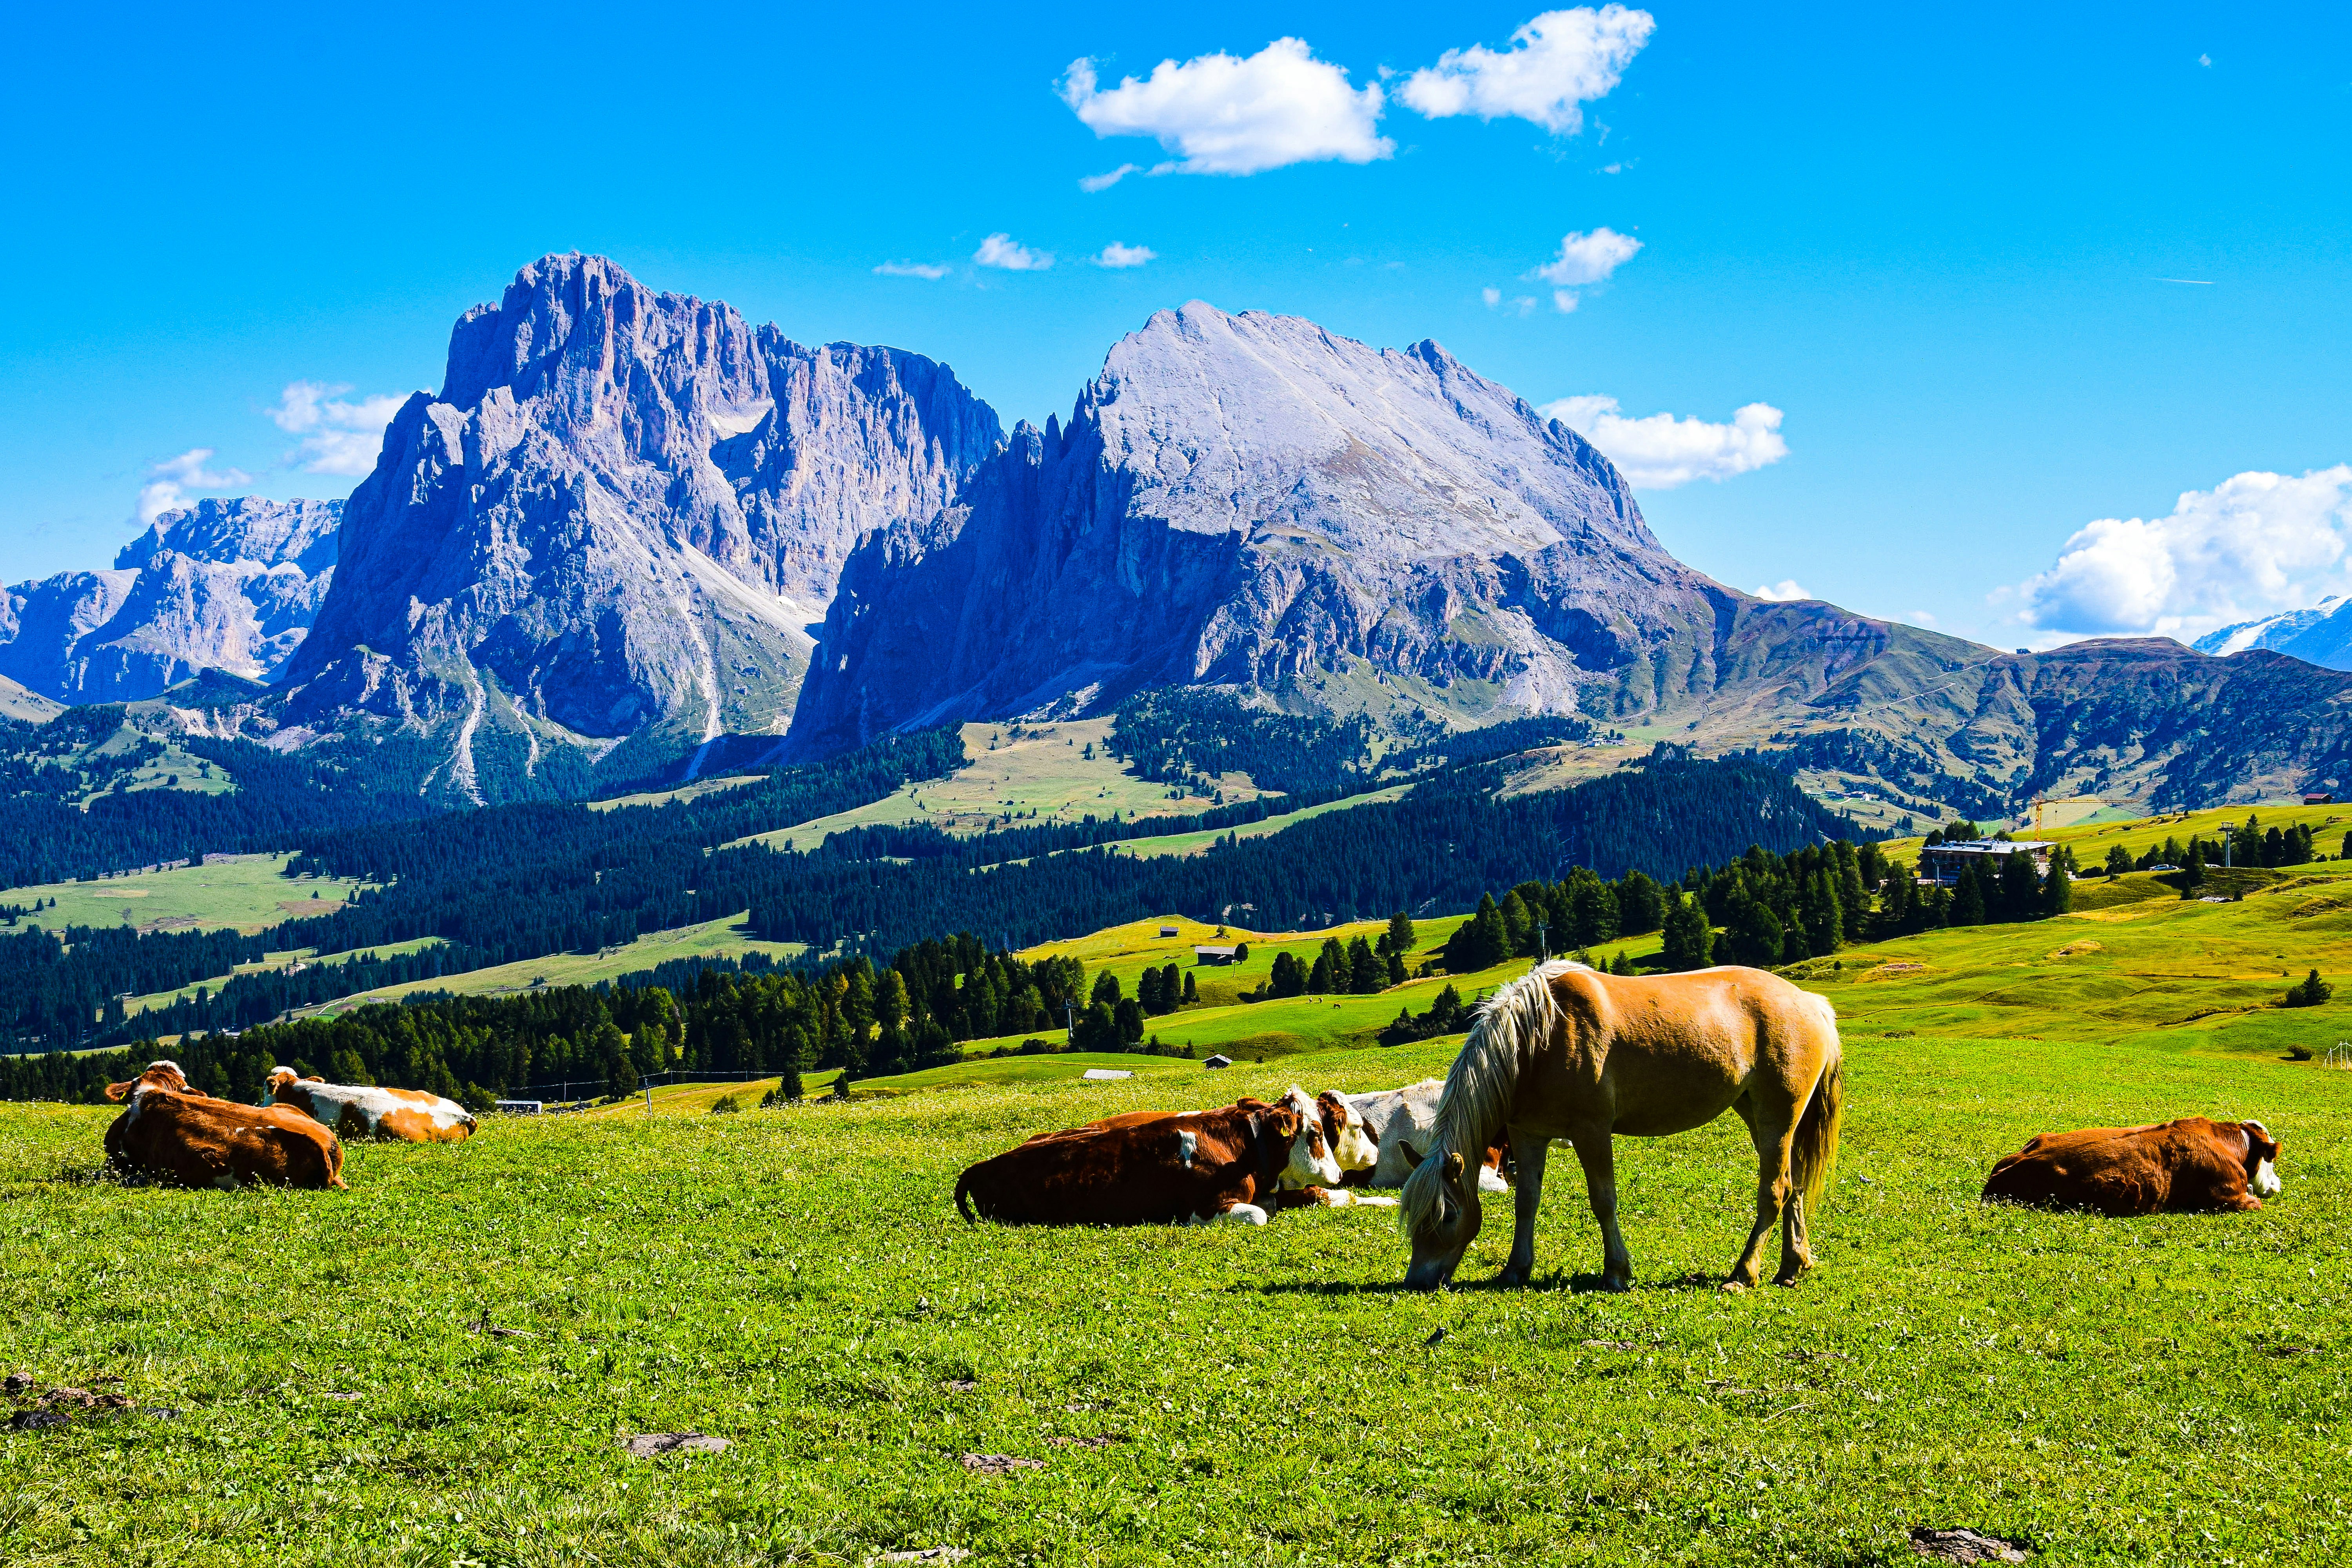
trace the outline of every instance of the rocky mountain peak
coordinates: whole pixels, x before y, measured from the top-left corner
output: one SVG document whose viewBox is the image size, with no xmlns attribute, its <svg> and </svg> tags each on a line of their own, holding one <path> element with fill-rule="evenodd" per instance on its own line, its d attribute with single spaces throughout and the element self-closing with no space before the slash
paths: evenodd
<svg viewBox="0 0 2352 1568">
<path fill-rule="evenodd" d="M 520 269 L 497 302 L 470 309 L 453 328 L 441 394 L 415 395 L 390 425 L 378 467 L 350 500 L 337 584 L 290 674 L 292 718 L 320 733 L 359 713 L 444 735 L 447 757 L 426 783 L 469 799 L 555 788 L 539 772 L 598 763 L 642 772 L 724 733 L 782 735 L 812 646 L 804 627 L 823 614 L 849 551 L 869 531 L 939 511 L 1002 440 L 998 419 L 942 365 L 900 350 L 842 343 L 806 347 L 722 304 L 647 289 L 606 258 L 549 256 Z"/>
<path fill-rule="evenodd" d="M 331 569 L 336 560 L 336 542 L 344 503 L 340 500 L 277 501 L 257 496 L 223 499 L 210 498 L 161 514 L 147 531 L 119 551 L 114 566 L 120 571 L 146 567 L 160 552 L 171 552 L 198 562 L 224 565 L 247 561 L 264 566 L 294 565 L 308 576 Z"/>
</svg>

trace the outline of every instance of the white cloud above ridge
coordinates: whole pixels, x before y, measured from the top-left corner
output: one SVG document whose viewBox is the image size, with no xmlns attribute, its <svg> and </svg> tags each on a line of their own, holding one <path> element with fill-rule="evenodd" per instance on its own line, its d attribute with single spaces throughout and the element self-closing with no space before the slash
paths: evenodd
<svg viewBox="0 0 2352 1568">
<path fill-rule="evenodd" d="M 1575 429 L 1612 461 L 1633 487 L 1653 489 L 1673 489 L 1701 479 L 1715 482 L 1780 462 L 1790 450 L 1780 431 L 1784 411 L 1760 402 L 1741 406 L 1727 423 L 1711 423 L 1693 416 L 1678 418 L 1667 412 L 1632 419 L 1621 415 L 1616 398 L 1583 395 L 1541 405 L 1537 412 Z"/>
<path fill-rule="evenodd" d="M 1034 250 L 1013 240 L 1009 234 L 1000 232 L 989 235 L 973 254 L 973 262 L 983 267 L 1012 271 L 1037 271 L 1051 268 L 1055 258 L 1051 253 Z"/>
<path fill-rule="evenodd" d="M 945 278 L 951 269 L 948 265 L 940 263 L 925 263 L 894 260 L 877 265 L 872 270 L 877 275 L 887 277 L 900 277 L 936 280 Z"/>
<path fill-rule="evenodd" d="M 1577 287 L 1607 280 L 1616 269 L 1643 248 L 1643 242 L 1602 226 L 1587 232 L 1573 231 L 1563 237 L 1558 255 L 1551 261 L 1535 268 L 1531 276 L 1556 286 Z"/>
<path fill-rule="evenodd" d="M 1150 135 L 1176 156 L 1149 172 L 1245 175 L 1299 163 L 1332 161 L 1363 163 L 1392 156 L 1394 143 L 1376 130 L 1386 100 L 1377 83 L 1353 89 L 1344 68 L 1317 58 L 1305 40 L 1281 37 L 1246 58 L 1220 52 L 1186 60 L 1163 59 L 1147 78 L 1125 77 L 1116 88 L 1099 89 L 1092 59 L 1073 60 L 1058 88 L 1065 101 L 1097 136 Z M 1089 191 L 1105 188 L 1135 169 L 1132 164 L 1080 182 Z"/>
<path fill-rule="evenodd" d="M 152 524 L 159 516 L 186 504 L 186 489 L 229 489 L 252 483 L 250 476 L 233 466 L 215 471 L 206 466 L 215 454 L 215 448 L 194 448 L 150 466 L 147 482 L 140 489 L 135 512 L 136 522 L 142 527 Z"/>
<path fill-rule="evenodd" d="M 1575 135 L 1582 127 L 1581 103 L 1603 97 L 1618 84 L 1624 68 L 1647 42 L 1656 24 L 1649 13 L 1613 4 L 1542 13 L 1515 31 L 1508 48 L 1496 51 L 1482 45 L 1447 50 L 1436 65 L 1412 72 L 1397 89 L 1397 99 L 1429 119 L 1474 114 L 1487 121 L 1505 117 L 1525 119 L 1558 135 Z"/>
<path fill-rule="evenodd" d="M 1811 595 L 1792 578 L 1785 578 L 1779 583 L 1760 585 L 1754 590 L 1754 596 L 1769 602 L 1782 603 L 1812 599 L 1815 595 Z"/>
<path fill-rule="evenodd" d="M 2160 635 L 2189 639 L 2221 626 L 2307 606 L 2328 594 L 2352 592 L 2352 463 L 2293 476 L 2258 471 L 2240 472 L 2209 490 L 2187 490 L 2163 518 L 2096 519 L 2070 536 L 2050 568 L 1993 595 L 1996 602 L 2014 597 L 2019 623 L 2039 630 L 2079 635 Z"/>
<path fill-rule="evenodd" d="M 390 395 L 365 397 L 353 404 L 340 395 L 352 390 L 348 384 L 331 384 L 304 380 L 287 384 L 278 405 L 266 412 L 281 430 L 302 437 L 298 450 L 286 459 L 307 473 L 351 478 L 363 477 L 372 470 L 381 449 L 383 431 L 404 400 Z"/>
<path fill-rule="evenodd" d="M 1114 240 L 1092 259 L 1095 265 L 1110 269 L 1120 269 L 1139 268 L 1157 258 L 1158 253 L 1147 247 L 1127 245 Z"/>
</svg>

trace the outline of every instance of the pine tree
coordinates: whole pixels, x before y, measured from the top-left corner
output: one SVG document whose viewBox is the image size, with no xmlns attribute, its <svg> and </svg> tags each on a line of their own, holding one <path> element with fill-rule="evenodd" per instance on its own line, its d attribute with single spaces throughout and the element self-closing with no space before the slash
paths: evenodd
<svg viewBox="0 0 2352 1568">
<path fill-rule="evenodd" d="M 2040 901 L 2041 911 L 2045 917 L 2067 913 L 2071 909 L 2072 892 L 2072 879 L 2066 868 L 2054 861 L 2043 879 Z"/>
<path fill-rule="evenodd" d="M 1999 918 L 2009 921 L 2021 921 L 2033 918 L 2040 910 L 2042 897 L 2041 879 L 2037 877 L 2032 855 L 2025 852 L 2015 852 L 2003 857 L 2000 878 Z"/>
<path fill-rule="evenodd" d="M 1384 957 L 1393 954 L 1401 957 L 1413 951 L 1417 939 L 1414 924 L 1406 911 L 1400 910 L 1391 916 L 1378 952 Z"/>
<path fill-rule="evenodd" d="M 1949 923 L 1955 926 L 1974 926 L 1985 923 L 1988 917 L 1988 904 L 1979 867 L 1972 863 L 1964 866 L 1951 897 L 1948 916 Z"/>
<path fill-rule="evenodd" d="M 1800 906 L 1801 919 L 1811 956 L 1822 956 L 1834 952 L 1843 939 L 1843 922 L 1836 889 L 1826 870 L 1817 870 L 1805 879 Z"/>
<path fill-rule="evenodd" d="M 2327 1001 L 2332 994 L 2333 986 L 2322 979 L 2317 969 L 2312 969 L 2305 981 L 2288 989 L 2281 1005 L 2287 1007 L 2303 1007 L 2318 1005 Z"/>
<path fill-rule="evenodd" d="M 1373 953 L 1366 939 L 1360 935 L 1350 942 L 1347 953 L 1349 967 L 1349 991 L 1353 994 L 1369 994 L 1381 990 L 1386 981 L 1386 968 Z"/>
<path fill-rule="evenodd" d="M 1668 970 L 1680 972 L 1706 968 L 1711 963 L 1714 938 L 1704 906 L 1696 899 L 1677 890 L 1663 920 L 1664 960 Z"/>
<path fill-rule="evenodd" d="M 1763 969 L 1781 963 L 1786 936 L 1781 921 L 1765 903 L 1751 899 L 1737 910 L 1724 935 L 1733 962 Z"/>
<path fill-rule="evenodd" d="M 1615 888 L 1619 931 L 1622 935 L 1638 935 L 1660 929 L 1665 910 L 1663 891 L 1654 880 L 1637 868 L 1629 871 Z"/>
<path fill-rule="evenodd" d="M 1184 1003 L 1191 1004 L 1198 1001 L 1199 997 L 1196 981 L 1193 973 L 1188 970 L 1183 973 L 1181 985 L 1181 998 Z"/>
<path fill-rule="evenodd" d="M 1507 894 L 1500 907 L 1507 954 L 1533 954 L 1538 941 L 1537 921 L 1517 891 L 1514 889 Z"/>
</svg>

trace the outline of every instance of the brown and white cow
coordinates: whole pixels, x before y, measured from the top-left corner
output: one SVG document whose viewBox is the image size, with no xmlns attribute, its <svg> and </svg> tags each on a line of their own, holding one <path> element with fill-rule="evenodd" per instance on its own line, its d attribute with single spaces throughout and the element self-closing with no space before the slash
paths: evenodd
<svg viewBox="0 0 2352 1568">
<path fill-rule="evenodd" d="M 1395 1200 L 1359 1197 L 1349 1189 L 1368 1184 L 1369 1173 L 1378 1164 L 1381 1146 L 1365 1120 L 1338 1091 L 1327 1090 L 1310 1099 L 1303 1089 L 1293 1084 L 1280 1103 L 1319 1129 L 1339 1175 L 1331 1184 L 1311 1184 L 1286 1176 L 1279 1200 L 1282 1206 L 1347 1206 L 1358 1203 L 1391 1206 Z"/>
<path fill-rule="evenodd" d="M 2282 1187 L 2274 1168 L 2281 1144 L 2260 1121 L 2221 1122 L 2193 1117 L 2164 1123 L 2127 1128 L 2095 1128 L 2034 1137 L 2022 1150 L 1998 1162 L 1985 1184 L 1981 1197 L 2050 1207 L 2081 1207 L 2116 1217 L 2169 1212 L 2255 1211 Z"/>
<path fill-rule="evenodd" d="M 1378 1153 L 1373 1166 L 1359 1174 L 1351 1172 L 1345 1184 L 1391 1190 L 1401 1188 L 1434 1143 L 1437 1108 L 1444 1088 L 1443 1079 L 1430 1079 L 1391 1090 L 1337 1096 L 1360 1120 Z M 1481 1193 L 1499 1194 L 1509 1190 L 1504 1173 L 1508 1157 L 1507 1138 L 1485 1152 L 1477 1179 Z"/>
<path fill-rule="evenodd" d="M 477 1128 L 477 1118 L 463 1107 L 448 1099 L 423 1091 L 363 1086 L 332 1085 L 318 1078 L 300 1079 L 290 1067 L 274 1067 L 265 1079 L 273 1104 L 300 1111 L 342 1137 L 394 1139 L 415 1142 L 456 1142 L 467 1138 Z"/>
<path fill-rule="evenodd" d="M 1265 1223 L 1286 1177 L 1299 1185 L 1336 1183 L 1339 1174 L 1318 1124 L 1286 1108 L 1246 1098 L 1228 1107 L 1177 1113 L 1135 1113 L 1040 1136 L 965 1170 L 955 1186 L 955 1202 L 967 1221 L 1039 1224 Z"/>
<path fill-rule="evenodd" d="M 235 1187 L 262 1184 L 343 1190 L 341 1147 L 333 1134 L 308 1117 L 278 1106 L 254 1107 L 215 1099 L 191 1089 L 176 1063 L 163 1059 L 152 1063 L 138 1079 L 107 1086 L 108 1099 L 128 1103 L 105 1133 L 108 1163 L 117 1169 L 197 1186 Z"/>
</svg>

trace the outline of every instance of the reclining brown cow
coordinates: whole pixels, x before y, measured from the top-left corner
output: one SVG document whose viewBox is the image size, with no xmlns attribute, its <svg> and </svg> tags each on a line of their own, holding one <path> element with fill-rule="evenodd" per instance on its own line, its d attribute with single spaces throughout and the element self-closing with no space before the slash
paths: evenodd
<svg viewBox="0 0 2352 1568">
<path fill-rule="evenodd" d="M 2274 1168 L 2281 1146 L 2260 1121 L 2220 1123 L 2194 1116 L 2165 1123 L 2128 1128 L 2102 1128 L 2037 1136 L 2021 1151 L 1996 1163 L 1981 1196 L 2042 1206 L 2090 1208 L 2115 1218 L 2169 1212 L 2255 1211 L 2282 1187 Z"/>
<path fill-rule="evenodd" d="M 105 1133 L 108 1163 L 117 1169 L 194 1186 L 235 1187 L 263 1184 L 343 1190 L 341 1148 L 333 1134 L 308 1117 L 284 1107 L 257 1107 L 215 1099 L 191 1089 L 175 1062 L 154 1061 L 138 1079 L 106 1087 L 108 1099 L 128 1103 Z"/>
<path fill-rule="evenodd" d="M 955 1202 L 969 1223 L 984 1217 L 1004 1223 L 1122 1225 L 1183 1222 L 1265 1224 L 1286 1176 L 1297 1185 L 1337 1183 L 1339 1173 L 1318 1125 L 1288 1109 L 1245 1098 L 1232 1106 L 1181 1113 L 1132 1113 L 1035 1138 L 963 1171 L 955 1187 Z"/>
</svg>

